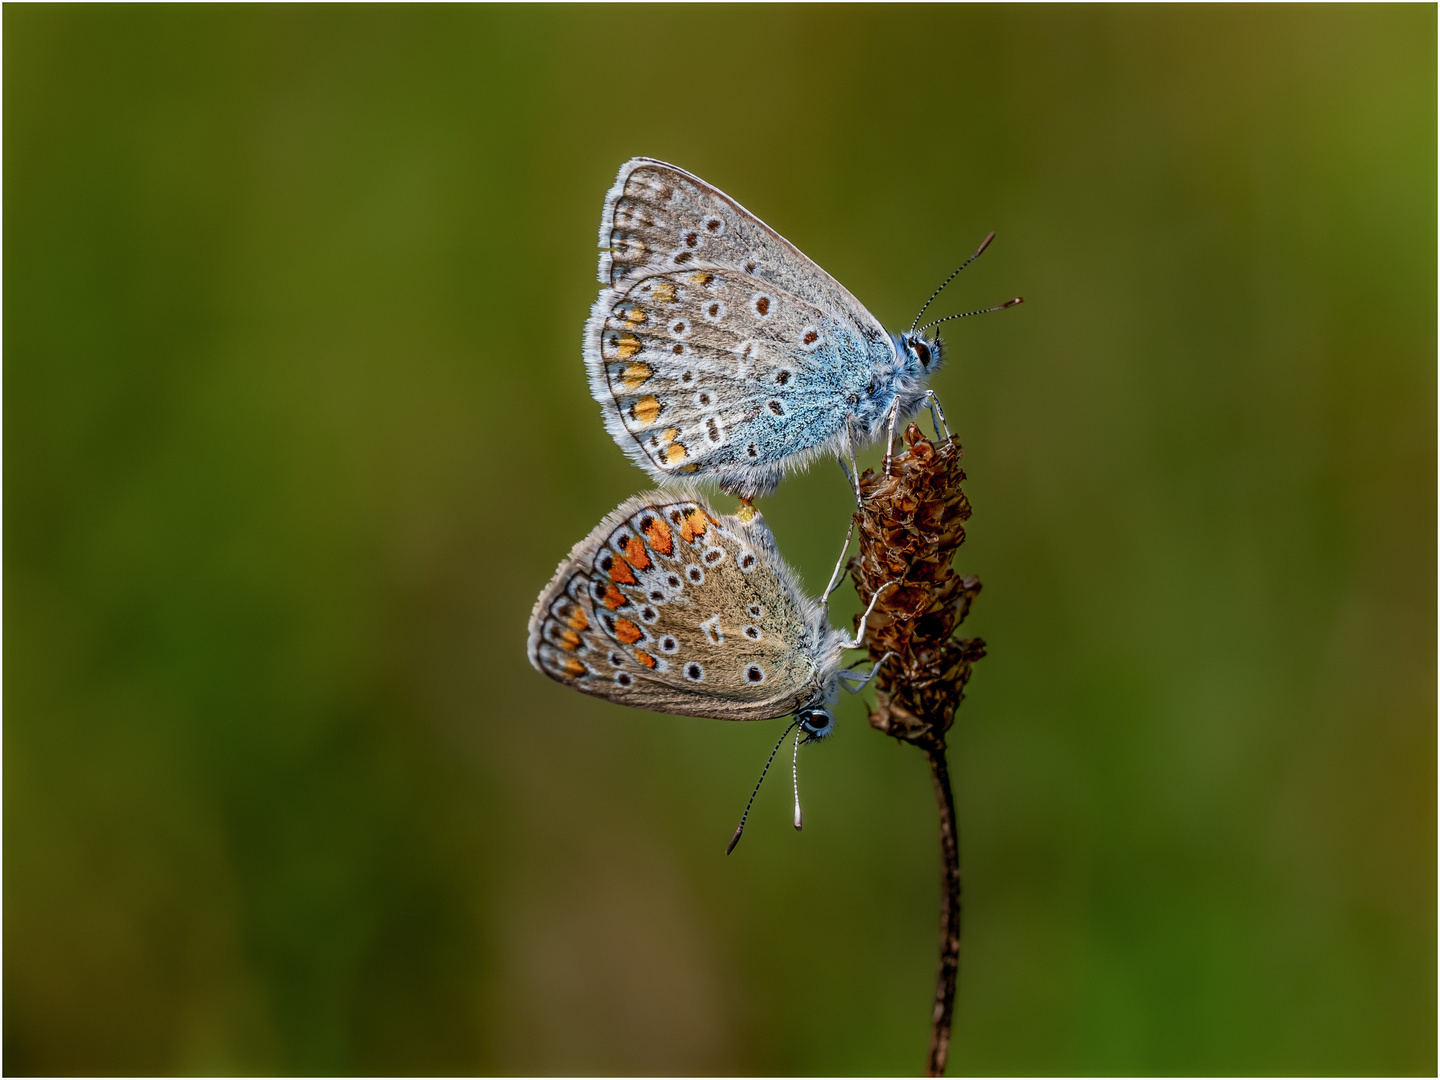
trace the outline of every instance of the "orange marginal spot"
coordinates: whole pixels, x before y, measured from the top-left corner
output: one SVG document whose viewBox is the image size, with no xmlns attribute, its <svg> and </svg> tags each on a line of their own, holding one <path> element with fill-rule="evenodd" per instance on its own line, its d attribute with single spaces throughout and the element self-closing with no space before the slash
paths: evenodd
<svg viewBox="0 0 1440 1080">
<path fill-rule="evenodd" d="M 657 662 L 655 658 L 643 650 L 636 649 L 635 656 L 638 661 L 648 668 L 653 670 L 656 666 Z"/>
<path fill-rule="evenodd" d="M 683 461 L 688 455 L 688 451 L 684 444 L 673 441 L 674 435 L 678 433 L 677 429 L 672 428 L 665 431 L 661 437 L 668 445 L 662 447 L 656 455 L 661 466 L 674 464 Z"/>
<path fill-rule="evenodd" d="M 633 419 L 642 424 L 649 424 L 654 422 L 661 413 L 662 407 L 658 398 L 654 395 L 646 395 L 634 403 L 630 409 L 630 413 Z"/>
<path fill-rule="evenodd" d="M 574 652 L 579 648 L 581 641 L 579 634 L 572 630 L 562 630 L 558 636 L 561 646 L 568 651 Z"/>
<path fill-rule="evenodd" d="M 626 367 L 621 376 L 624 390 L 633 391 L 637 389 L 653 376 L 654 370 L 647 364 L 642 361 L 632 361 Z"/>
<path fill-rule="evenodd" d="M 628 360 L 642 349 L 642 344 L 638 338 L 628 332 L 620 335 L 616 349 L 615 359 L 622 361 Z"/>
<path fill-rule="evenodd" d="M 633 585 L 637 583 L 630 565 L 623 557 L 617 556 L 612 558 L 609 572 L 612 579 L 621 583 Z"/>
<path fill-rule="evenodd" d="M 577 604 L 572 610 L 566 621 L 573 630 L 582 632 L 587 629 L 589 625 L 583 609 Z"/>
<path fill-rule="evenodd" d="M 708 516 L 704 511 L 697 507 L 688 511 L 685 518 L 686 524 L 694 537 L 703 536 L 707 530 L 706 520 Z"/>
<path fill-rule="evenodd" d="M 642 632 L 638 626 L 629 620 L 622 618 L 616 620 L 615 631 L 615 637 L 624 644 L 632 644 L 643 637 Z"/>
<path fill-rule="evenodd" d="M 664 430 L 659 436 L 661 443 L 666 444 L 673 442 L 679 433 L 678 428 L 672 427 Z"/>
<path fill-rule="evenodd" d="M 707 514 L 698 508 L 693 508 L 685 512 L 680 525 L 680 536 L 688 543 L 694 543 L 697 537 L 704 535 L 708 527 L 706 523 Z"/>
<path fill-rule="evenodd" d="M 644 542 L 637 536 L 628 537 L 624 546 L 626 559 L 635 569 L 643 571 L 649 568 L 651 564 L 649 557 L 645 550 Z"/>
<path fill-rule="evenodd" d="M 564 667 L 564 671 L 566 675 L 572 678 L 578 678 L 588 673 L 586 666 L 572 656 L 566 660 Z"/>
<path fill-rule="evenodd" d="M 703 272 L 697 272 L 689 275 L 691 281 L 704 286 L 708 286 L 714 279 L 714 274 Z"/>
<path fill-rule="evenodd" d="M 648 315 L 643 309 L 638 306 L 634 306 L 625 314 L 625 322 L 628 327 L 635 328 L 644 324 L 648 319 Z"/>
<path fill-rule="evenodd" d="M 652 547 L 661 554 L 668 556 L 673 552 L 673 543 L 669 527 L 664 520 L 658 517 L 654 517 L 644 532 Z"/>
<path fill-rule="evenodd" d="M 653 291 L 653 296 L 656 300 L 668 303 L 673 303 L 676 299 L 676 293 L 675 286 L 669 282 L 656 285 Z"/>
<path fill-rule="evenodd" d="M 612 584 L 606 586 L 602 601 L 607 608 L 613 611 L 629 603 L 625 596 Z"/>
</svg>

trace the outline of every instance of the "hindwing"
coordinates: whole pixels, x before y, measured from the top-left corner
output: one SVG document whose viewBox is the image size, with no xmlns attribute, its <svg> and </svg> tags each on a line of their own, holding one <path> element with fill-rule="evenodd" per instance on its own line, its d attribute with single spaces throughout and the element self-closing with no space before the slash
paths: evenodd
<svg viewBox="0 0 1440 1080">
<path fill-rule="evenodd" d="M 625 502 L 572 550 L 538 600 L 531 617 L 528 652 L 533 665 L 559 682 L 620 703 L 662 712 L 742 720 L 786 716 L 812 697 L 823 679 L 819 660 L 826 627 L 818 606 L 800 591 L 759 515 L 747 524 L 732 516 L 718 517 L 699 498 L 673 499 L 656 493 Z"/>
</svg>

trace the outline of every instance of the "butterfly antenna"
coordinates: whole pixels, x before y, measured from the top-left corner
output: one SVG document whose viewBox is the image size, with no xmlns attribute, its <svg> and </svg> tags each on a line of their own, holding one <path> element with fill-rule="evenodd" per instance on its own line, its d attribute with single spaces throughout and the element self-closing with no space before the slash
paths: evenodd
<svg viewBox="0 0 1440 1080">
<path fill-rule="evenodd" d="M 962 271 L 972 262 L 981 255 L 995 237 L 993 230 L 984 239 L 975 252 L 960 265 L 930 296 L 917 314 L 910 330 L 911 335 L 915 332 L 915 328 L 924 312 L 944 288 Z"/>
<path fill-rule="evenodd" d="M 802 818 L 800 802 L 798 792 L 798 748 L 801 743 L 800 734 L 797 730 L 792 759 L 792 780 L 794 795 L 794 815 L 793 819 L 795 831 L 800 831 L 802 827 Z"/>
<path fill-rule="evenodd" d="M 943 322 L 1006 309 L 1024 303 L 1024 297 L 1016 297 L 1001 304 L 984 309 L 980 309 L 950 316 L 935 320 L 920 328 L 922 334 L 926 330 Z"/>
<path fill-rule="evenodd" d="M 769 757 L 758 781 L 732 838 L 726 848 L 726 855 L 730 854 L 738 844 L 742 835 L 750 809 L 770 766 L 780 747 L 792 729 L 799 725 L 799 721 L 795 720 L 787 727 L 776 744 Z"/>
</svg>

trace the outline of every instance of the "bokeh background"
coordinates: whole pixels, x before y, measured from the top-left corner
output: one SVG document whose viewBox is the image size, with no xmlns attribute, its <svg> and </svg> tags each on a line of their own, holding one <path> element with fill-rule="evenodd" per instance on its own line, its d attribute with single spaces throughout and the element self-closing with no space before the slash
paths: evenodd
<svg viewBox="0 0 1440 1080">
<path fill-rule="evenodd" d="M 570 693 L 527 667 L 524 628 L 534 597 L 572 543 L 645 481 L 604 435 L 580 366 L 601 200 L 622 160 L 639 153 L 673 160 L 737 196 L 897 327 L 989 229 L 999 240 L 944 296 L 940 315 L 1025 294 L 1025 307 L 949 326 L 952 360 L 935 382 L 965 448 L 974 516 L 959 567 L 986 585 L 966 628 L 989 642 L 952 736 L 966 883 L 965 946 L 952 1073 L 1433 1073 L 1436 1068 L 1436 11 L 1434 7 L 8 7 L 4 10 L 4 1066 L 6 1073 L 915 1073 L 924 1061 L 935 960 L 938 860 L 932 793 L 922 756 L 867 729 L 861 700 L 842 705 L 840 733 L 802 762 L 807 829 L 793 833 L 785 782 L 763 791 L 742 847 L 721 855 L 779 723 L 739 725 L 638 713 Z M 784 551 L 818 591 L 849 513 L 841 473 L 820 465 L 763 504 Z"/>
</svg>

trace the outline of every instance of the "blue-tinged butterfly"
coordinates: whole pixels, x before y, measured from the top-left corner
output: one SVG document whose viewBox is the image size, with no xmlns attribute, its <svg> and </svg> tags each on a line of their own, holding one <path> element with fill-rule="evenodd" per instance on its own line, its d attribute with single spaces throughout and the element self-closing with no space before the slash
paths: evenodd
<svg viewBox="0 0 1440 1080">
<path fill-rule="evenodd" d="M 605 199 L 599 233 L 601 290 L 585 327 L 583 349 L 592 394 L 600 404 L 607 430 L 627 454 L 660 483 L 714 479 L 722 490 L 748 500 L 773 491 L 785 472 L 823 454 L 853 461 L 854 450 L 890 432 L 934 400 L 925 383 L 942 360 L 942 341 L 925 333 L 940 321 L 892 334 L 836 280 L 736 201 L 687 171 L 653 159 L 635 158 L 624 164 Z M 961 268 L 984 250 L 990 236 Z"/>
</svg>

